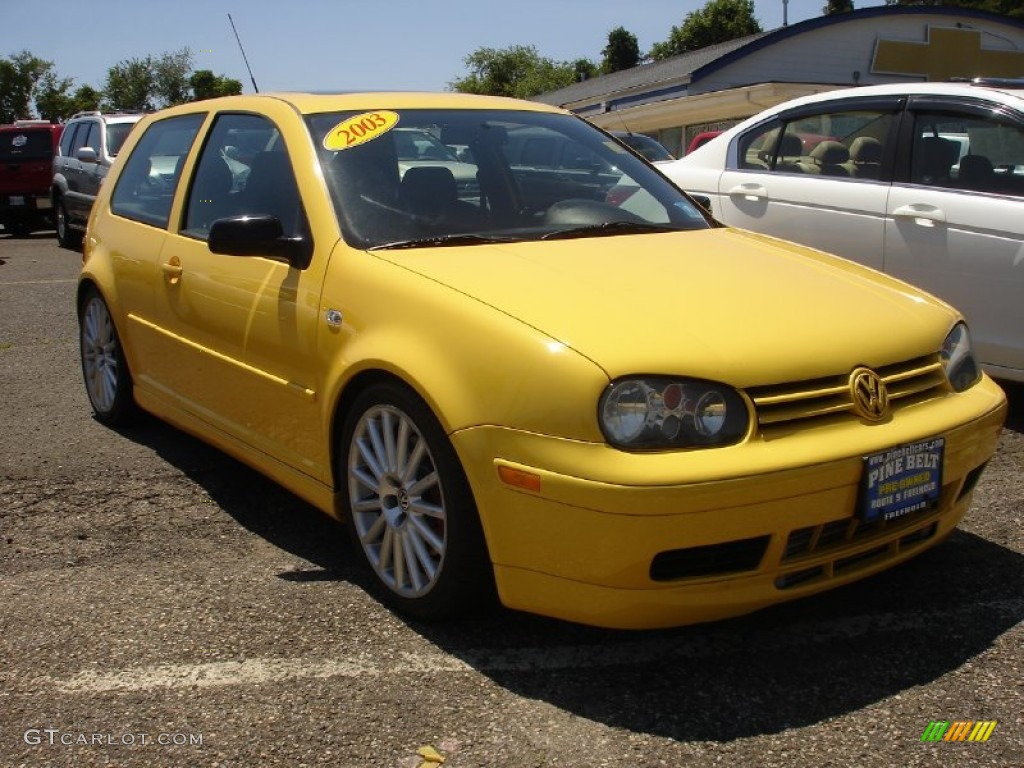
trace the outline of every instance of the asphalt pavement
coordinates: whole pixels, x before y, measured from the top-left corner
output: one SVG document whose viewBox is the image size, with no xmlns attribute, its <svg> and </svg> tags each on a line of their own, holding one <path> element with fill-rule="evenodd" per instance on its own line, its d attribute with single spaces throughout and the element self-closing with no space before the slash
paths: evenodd
<svg viewBox="0 0 1024 768">
<path fill-rule="evenodd" d="M 1024 388 L 1010 385 L 1011 417 L 963 525 L 947 542 L 908 564 L 855 585 L 734 620 L 655 633 L 602 631 L 502 610 L 470 620 L 430 626 L 401 619 L 373 599 L 340 526 L 255 472 L 154 418 L 117 432 L 92 420 L 81 381 L 73 300 L 80 255 L 58 247 L 51 232 L 17 240 L 0 233 L 0 766 L 353 766 L 464 768 L 718 766 L 807 767 L 1024 766 Z M 931 722 L 995 722 L 987 741 L 922 741 Z"/>
</svg>

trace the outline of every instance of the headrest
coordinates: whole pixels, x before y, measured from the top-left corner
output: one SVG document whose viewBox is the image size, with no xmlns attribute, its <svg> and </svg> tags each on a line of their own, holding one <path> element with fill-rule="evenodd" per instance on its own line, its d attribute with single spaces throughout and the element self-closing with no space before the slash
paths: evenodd
<svg viewBox="0 0 1024 768">
<path fill-rule="evenodd" d="M 849 150 L 841 142 L 830 140 L 823 140 L 817 144 L 809 155 L 820 165 L 838 165 L 849 161 Z"/>
</svg>

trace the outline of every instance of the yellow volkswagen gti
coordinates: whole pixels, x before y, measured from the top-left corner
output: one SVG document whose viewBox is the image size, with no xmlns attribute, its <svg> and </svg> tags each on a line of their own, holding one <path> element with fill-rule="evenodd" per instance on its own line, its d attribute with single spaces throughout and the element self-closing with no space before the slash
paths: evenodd
<svg viewBox="0 0 1024 768">
<path fill-rule="evenodd" d="M 909 559 L 946 538 L 965 514 L 1005 417 L 1005 396 L 977 367 L 966 322 L 954 309 L 902 282 L 817 251 L 718 225 L 640 157 L 584 120 L 542 104 L 455 94 L 374 93 L 326 95 L 284 93 L 208 100 L 148 115 L 134 129 L 91 211 L 78 294 L 82 367 L 92 409 L 103 424 L 123 423 L 138 406 L 242 459 L 348 526 L 384 600 L 407 614 L 432 619 L 465 612 L 496 598 L 508 607 L 600 626 L 634 628 L 670 626 L 737 615 L 851 582 Z"/>
</svg>

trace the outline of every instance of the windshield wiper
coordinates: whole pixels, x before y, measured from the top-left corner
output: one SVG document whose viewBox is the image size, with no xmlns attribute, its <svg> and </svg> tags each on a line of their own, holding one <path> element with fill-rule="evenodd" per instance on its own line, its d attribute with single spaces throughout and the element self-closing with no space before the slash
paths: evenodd
<svg viewBox="0 0 1024 768">
<path fill-rule="evenodd" d="M 450 234 L 402 240 L 371 246 L 368 250 L 402 249 L 409 248 L 445 246 L 471 245 L 487 243 L 504 243 L 517 242 L 518 238 L 513 237 L 465 233 L 463 234 Z"/>
<path fill-rule="evenodd" d="M 627 234 L 637 234 L 680 231 L 680 227 L 661 224 L 616 220 L 590 225 L 580 226 L 548 233 L 542 236 L 541 240 L 569 239 L 580 237 Z"/>
</svg>

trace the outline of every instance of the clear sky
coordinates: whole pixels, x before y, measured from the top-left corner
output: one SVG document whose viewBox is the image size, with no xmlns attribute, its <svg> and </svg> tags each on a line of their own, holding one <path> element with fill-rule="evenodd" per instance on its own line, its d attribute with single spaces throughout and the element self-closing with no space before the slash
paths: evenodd
<svg viewBox="0 0 1024 768">
<path fill-rule="evenodd" d="M 621 25 L 637 37 L 643 53 L 667 38 L 673 25 L 680 25 L 686 14 L 705 5 L 703 0 L 414 0 L 58 0 L 0 0 L 0 57 L 24 50 L 54 63 L 59 74 L 101 89 L 108 69 L 119 61 L 191 48 L 196 67 L 242 80 L 245 92 L 253 90 L 227 15 L 231 14 L 260 90 L 443 90 L 449 82 L 465 75 L 464 57 L 480 47 L 504 48 L 515 44 L 534 45 L 542 56 L 561 61 L 587 58 L 599 62 L 609 31 Z M 780 27 L 783 19 L 783 0 L 755 0 L 756 17 L 765 30 Z M 819 16 L 826 0 L 788 0 L 789 24 Z"/>
</svg>

